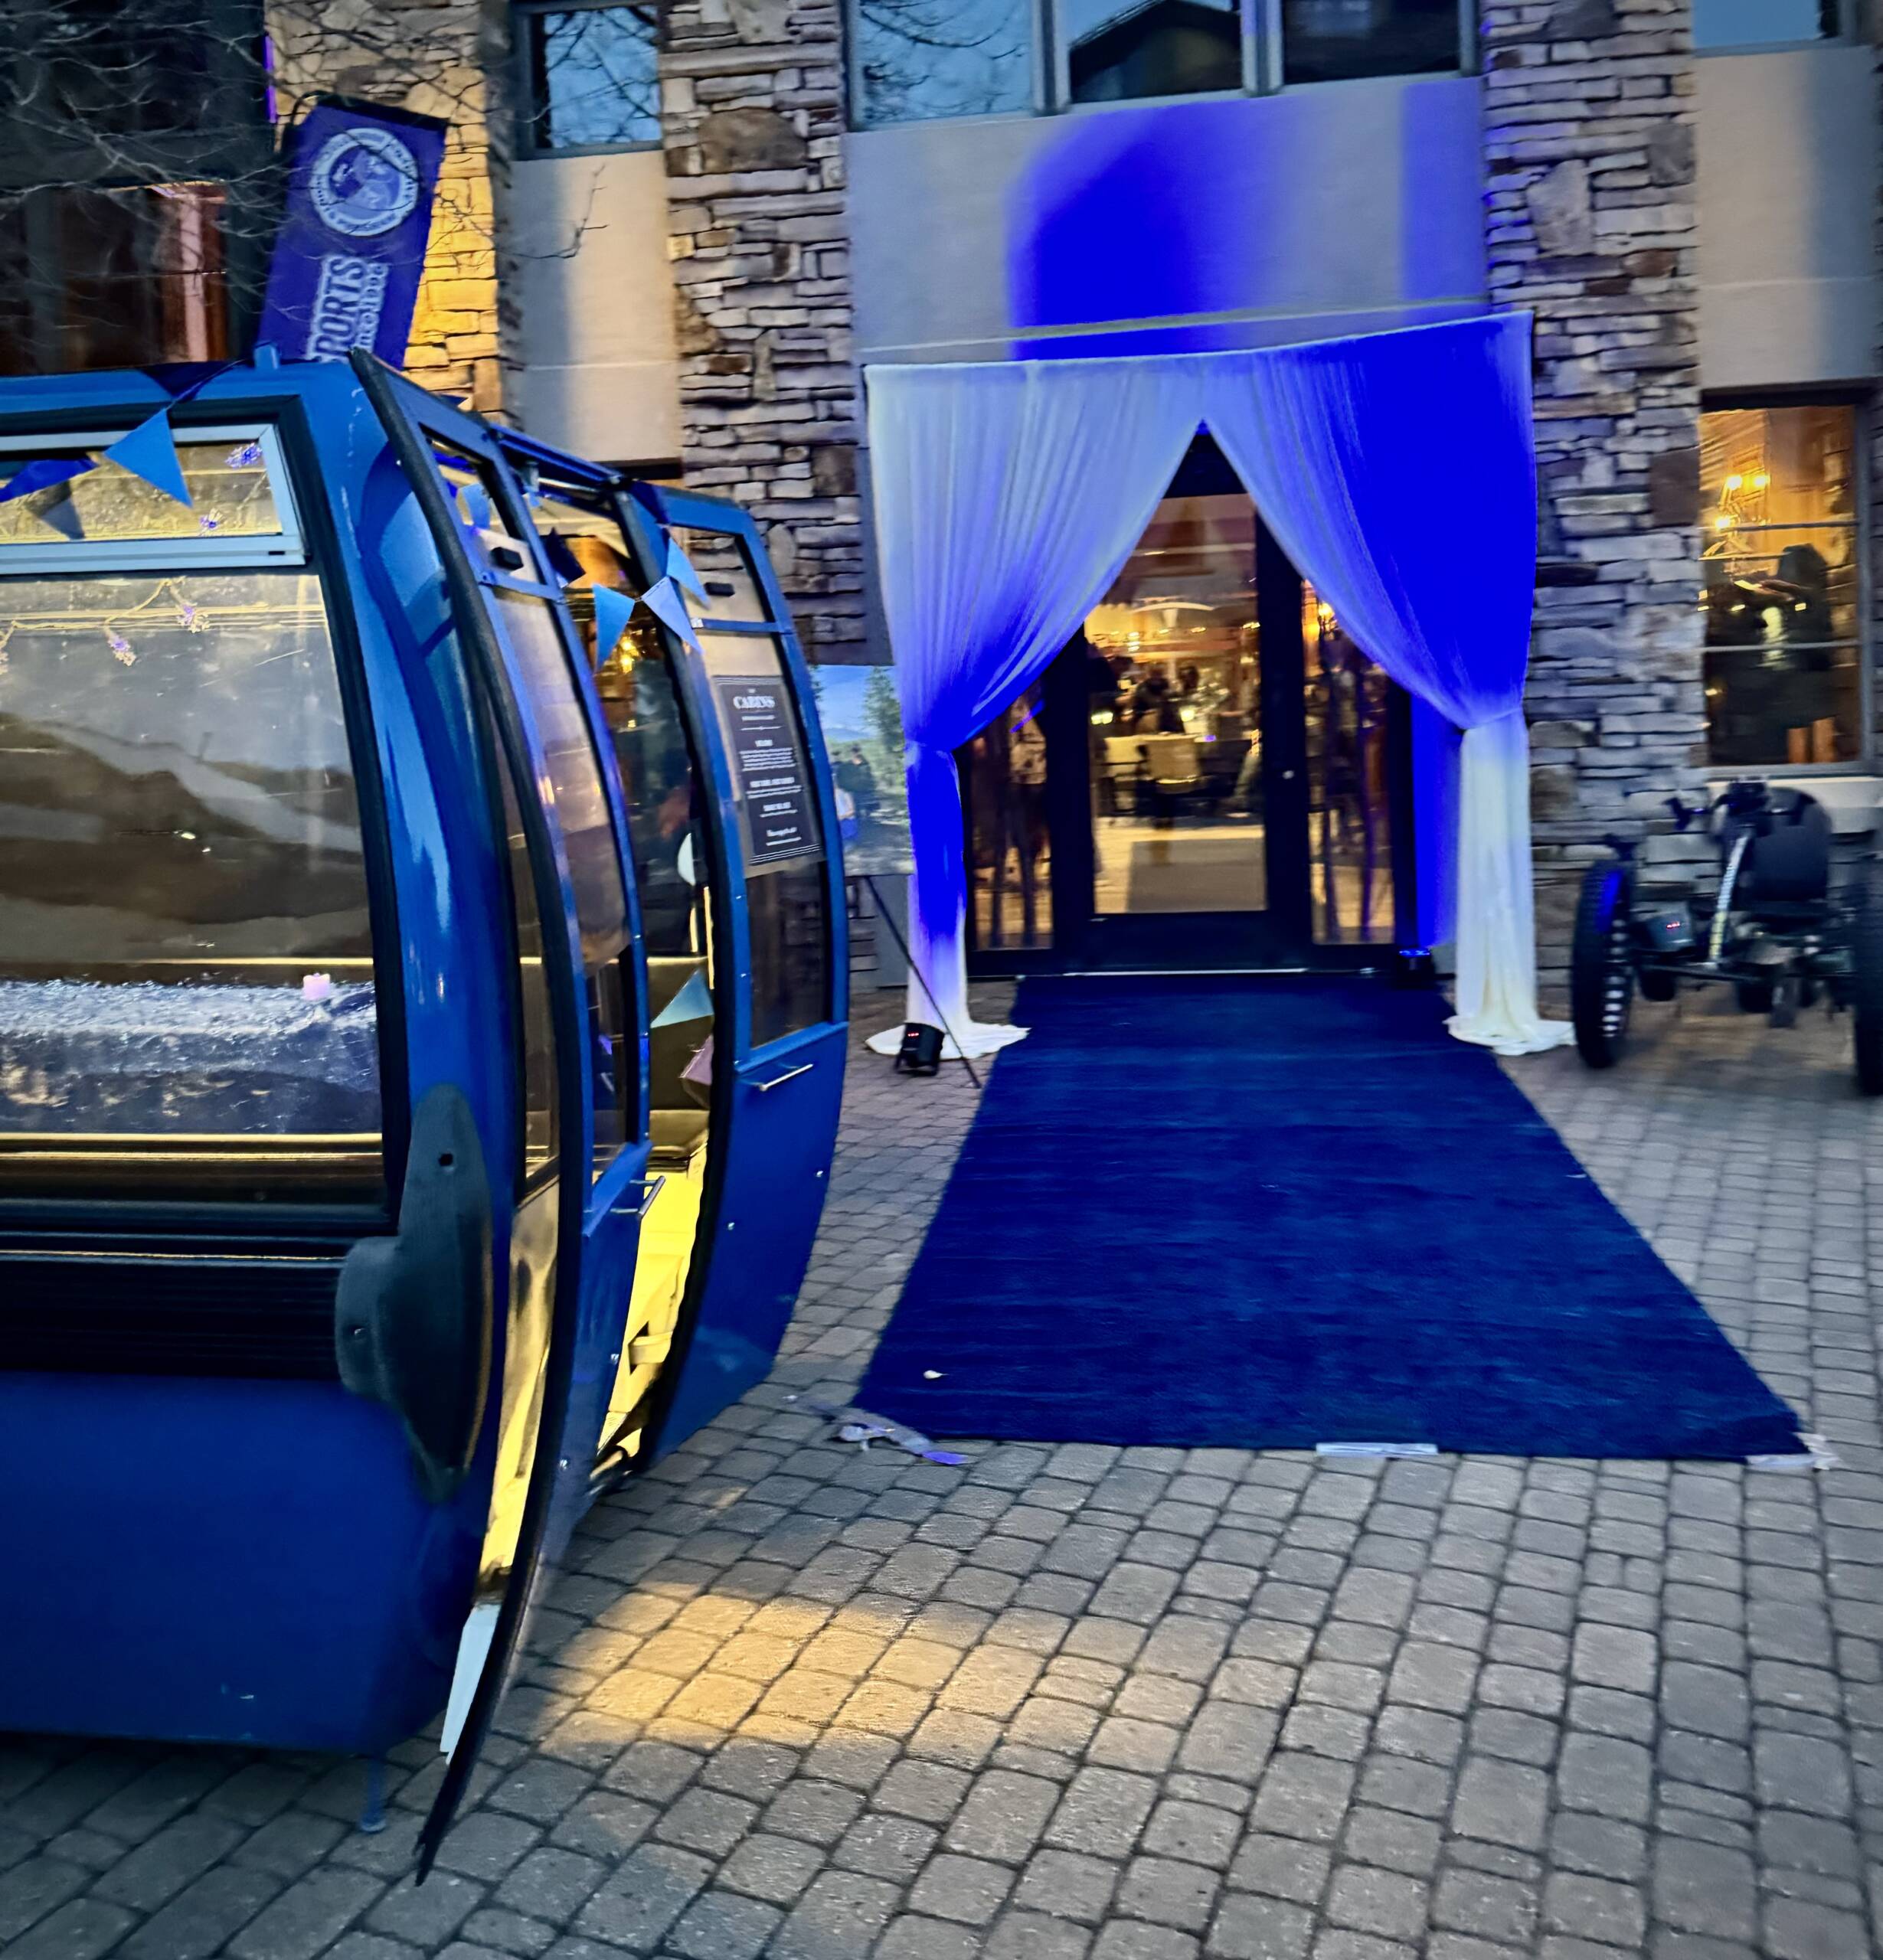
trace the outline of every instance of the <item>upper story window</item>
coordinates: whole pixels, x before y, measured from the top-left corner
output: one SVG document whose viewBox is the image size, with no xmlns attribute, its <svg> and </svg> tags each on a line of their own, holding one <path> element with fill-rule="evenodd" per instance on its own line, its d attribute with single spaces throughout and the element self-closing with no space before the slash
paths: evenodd
<svg viewBox="0 0 1883 1960">
<path fill-rule="evenodd" d="M 1469 56 L 1461 32 L 1461 10 L 1456 0 L 1284 0 L 1282 48 L 1283 80 L 1290 83 L 1456 70 Z"/>
<path fill-rule="evenodd" d="M 956 116 L 1057 110 L 1084 104 L 1265 91 L 1292 84 L 1375 76 L 1460 71 L 1476 58 L 1473 8 L 1458 0 L 852 0 L 852 118 L 860 127 Z"/>
<path fill-rule="evenodd" d="M 240 315 L 258 299 L 271 210 L 274 154 L 266 110 L 268 64 L 257 0 L 60 0 L 59 5 L 25 8 L 0 39 L 0 373 L 56 372 L 221 358 L 232 349 L 231 312 Z"/>
<path fill-rule="evenodd" d="M 657 5 L 581 4 L 538 5 L 532 2 L 515 9 L 515 41 L 521 68 L 520 149 L 525 153 L 589 152 L 658 146 L 661 139 L 658 64 L 659 8 Z"/>
<path fill-rule="evenodd" d="M 1866 752 L 1868 635 L 1860 540 L 1865 535 L 1857 410 L 1849 403 L 1736 407 L 1702 415 L 1702 607 L 1705 616 L 1705 688 L 1711 760 L 1719 766 L 1786 769 L 1861 763 Z"/>
<path fill-rule="evenodd" d="M 1693 33 L 1695 47 L 1700 51 L 1741 51 L 1841 38 L 1851 31 L 1852 0 L 1693 0 Z"/>
<path fill-rule="evenodd" d="M 1237 0 L 1058 0 L 1057 21 L 1067 51 L 1067 73 L 1062 99 L 1074 103 L 1133 100 L 1238 90 L 1244 86 L 1243 21 Z"/>
</svg>

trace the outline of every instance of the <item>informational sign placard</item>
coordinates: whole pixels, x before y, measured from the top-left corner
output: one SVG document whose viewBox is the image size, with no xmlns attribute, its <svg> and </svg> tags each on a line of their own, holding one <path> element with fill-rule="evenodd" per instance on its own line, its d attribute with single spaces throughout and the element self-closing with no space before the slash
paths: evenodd
<svg viewBox="0 0 1883 1960">
<path fill-rule="evenodd" d="M 285 217 L 273 253 L 263 316 L 257 335 L 286 359 L 345 359 L 354 347 L 368 348 L 395 367 L 404 358 L 430 231 L 433 197 L 445 145 L 446 123 L 396 109 L 329 101 L 315 106 L 295 132 Z"/>
<path fill-rule="evenodd" d="M 746 816 L 748 865 L 755 866 L 821 855 L 812 799 L 787 688 L 781 678 L 775 677 L 719 678 L 715 682 L 721 720 L 731 753 L 736 785 Z"/>
</svg>

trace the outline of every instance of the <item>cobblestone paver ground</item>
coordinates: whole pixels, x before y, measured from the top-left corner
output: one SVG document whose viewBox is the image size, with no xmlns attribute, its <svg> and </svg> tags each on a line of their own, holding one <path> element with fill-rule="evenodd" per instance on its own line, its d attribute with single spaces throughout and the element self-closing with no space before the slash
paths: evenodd
<svg viewBox="0 0 1883 1960">
<path fill-rule="evenodd" d="M 0 1749 L 0 1944 L 11 1960 L 396 1960 L 671 1955 L 678 1960 L 1859 1960 L 1883 1946 L 1883 1498 L 1875 1309 L 1883 1243 L 1867 1226 L 1883 1157 L 1883 1116 L 1852 1093 L 1841 1027 L 1778 1034 L 1730 1015 L 1650 1009 L 1630 1064 L 1598 1078 L 1564 1054 L 1515 1064 L 1515 1073 L 1602 1182 L 1842 1459 L 1836 1472 L 1796 1475 L 1729 1466 L 1472 1459 L 1372 1463 L 1228 1451 L 977 1445 L 959 1470 L 835 1446 L 793 1396 L 853 1383 L 889 1308 L 974 1107 L 960 1071 L 917 1084 L 860 1057 L 817 1259 L 775 1380 L 588 1521 L 467 1813 L 422 1890 L 401 1878 L 437 1766 L 423 1743 L 398 1753 L 389 1830 L 359 1835 L 360 1768 L 302 1759 L 25 1742 Z"/>
</svg>

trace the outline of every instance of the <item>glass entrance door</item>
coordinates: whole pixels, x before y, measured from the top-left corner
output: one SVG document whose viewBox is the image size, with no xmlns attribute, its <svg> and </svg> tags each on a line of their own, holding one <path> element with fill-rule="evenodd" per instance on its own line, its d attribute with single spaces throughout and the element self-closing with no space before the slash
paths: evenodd
<svg viewBox="0 0 1883 1960">
<path fill-rule="evenodd" d="M 1285 844 L 1298 817 L 1289 792 L 1299 779 L 1273 767 L 1287 741 L 1280 728 L 1267 740 L 1255 510 L 1239 484 L 1192 466 L 1173 484 L 1123 572 L 1085 622 L 1084 658 L 1094 919 L 1102 926 L 1207 916 L 1228 933 L 1292 901 L 1290 865 L 1269 863 L 1270 831 Z M 1133 942 L 1159 935 L 1133 932 Z"/>
<path fill-rule="evenodd" d="M 1342 631 L 1339 622 L 1291 565 L 1213 442 L 1199 436 L 1126 565 L 1057 662 L 958 754 L 966 812 L 973 964 L 983 972 L 1136 968 L 1189 970 L 1362 965 L 1392 953 L 1399 913 L 1411 916 L 1409 728 L 1405 699 Z"/>
</svg>

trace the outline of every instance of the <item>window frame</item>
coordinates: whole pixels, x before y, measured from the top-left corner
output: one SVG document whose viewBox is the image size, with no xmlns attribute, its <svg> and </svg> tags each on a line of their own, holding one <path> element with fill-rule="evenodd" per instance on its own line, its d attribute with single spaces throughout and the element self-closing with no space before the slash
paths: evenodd
<svg viewBox="0 0 1883 1960">
<path fill-rule="evenodd" d="M 375 994 L 381 1105 L 379 1194 L 373 1200 L 280 1196 L 232 1200 L 208 1180 L 169 1188 L 74 1196 L 64 1189 L 0 1191 L 0 1221 L 66 1227 L 109 1220 L 113 1230 L 188 1226 L 240 1244 L 282 1234 L 371 1230 L 398 1216 L 410 1142 L 410 1053 L 403 953 L 388 791 L 380 753 L 365 652 L 339 528 L 321 496 L 322 462 L 302 396 L 285 392 L 188 404 L 172 411 L 172 431 L 185 443 L 202 430 L 264 426 L 276 439 L 282 477 L 299 516 L 297 560 L 239 566 L 194 560 L 157 567 L 181 574 L 199 570 L 302 569 L 320 580 L 361 819 Z M 74 420 L 79 428 L 113 427 L 120 435 L 149 416 L 151 403 L 105 407 Z M 0 440 L 16 436 L 44 447 L 49 435 L 44 416 L 24 410 L 0 416 Z M 126 1139 L 129 1145 L 160 1158 L 166 1153 L 162 1138 Z M 74 439 L 55 429 L 53 440 Z"/>
<path fill-rule="evenodd" d="M 276 423 L 250 420 L 197 425 L 173 420 L 171 430 L 180 446 L 197 442 L 255 442 L 261 449 L 281 529 L 278 533 L 182 534 L 172 538 L 79 541 L 42 546 L 0 544 L 0 577 L 59 574 L 67 572 L 159 570 L 175 571 L 289 567 L 309 563 L 310 553 Z M 103 449 L 131 432 L 134 423 L 114 429 L 95 427 L 67 433 L 0 434 L 0 459 L 78 448 Z"/>
<path fill-rule="evenodd" d="M 846 128 L 861 133 L 936 123 L 966 124 L 1032 117 L 1107 113 L 1160 105 L 1217 102 L 1359 83 L 1439 79 L 1478 74 L 1478 0 L 1457 0 L 1459 67 L 1414 76 L 1361 76 L 1325 82 L 1286 82 L 1284 0 L 1238 0 L 1242 51 L 1241 88 L 1092 102 L 1074 102 L 1070 87 L 1070 38 L 1064 29 L 1064 0 L 1025 0 L 1031 21 L 1031 83 L 1030 106 L 960 116 L 916 116 L 894 121 L 867 120 L 863 110 L 862 41 L 857 24 L 861 0 L 844 0 L 846 45 Z M 548 8 L 554 0 L 519 0 L 517 11 Z M 608 4 L 610 0 L 569 0 L 579 6 Z M 1848 16 L 1855 0 L 1841 0 Z"/>
<path fill-rule="evenodd" d="M 515 109 L 512 117 L 514 155 L 518 162 L 565 157 L 588 157 L 641 153 L 662 149 L 664 139 L 659 135 L 642 141 L 590 144 L 544 145 L 537 142 L 534 133 L 544 105 L 538 102 L 531 70 L 530 38 L 524 23 L 546 14 L 614 11 L 633 0 L 513 0 L 508 14 L 511 38 L 510 64 Z M 655 60 L 655 116 L 660 119 L 660 61 L 664 51 L 664 8 L 658 15 L 654 45 Z"/>
<path fill-rule="evenodd" d="M 7 118 L 0 113 L 0 191 L 148 189 L 184 183 L 228 184 L 239 178 L 265 177 L 279 160 L 266 81 L 272 67 L 264 0 L 204 0 L 211 51 L 210 124 L 207 128 L 129 132 L 115 137 L 90 133 L 77 124 L 65 143 L 28 145 L 11 142 Z M 268 249 L 258 230 L 244 226 L 223 233 L 222 307 L 230 346 L 240 346 L 258 317 Z M 0 48 L 0 97 L 24 100 L 45 64 L 42 55 Z M 35 373 L 65 372 L 44 321 L 35 319 Z M 47 266 L 43 285 L 65 285 L 68 270 L 63 263 Z M 34 253 L 58 254 L 41 220 Z"/>
<path fill-rule="evenodd" d="M 1712 759 L 1711 717 L 1707 717 L 1707 775 L 1718 779 L 1749 773 L 1774 779 L 1859 777 L 1876 773 L 1883 748 L 1876 733 L 1878 691 L 1875 668 L 1878 654 L 1872 528 L 1875 518 L 1871 446 L 1876 426 L 1875 401 L 1867 390 L 1782 386 L 1768 388 L 1704 391 L 1698 412 L 1702 416 L 1718 412 L 1817 407 L 1848 409 L 1852 417 L 1853 557 L 1857 573 L 1855 637 L 1858 655 L 1859 736 L 1857 755 L 1848 760 L 1827 763 L 1770 763 L 1757 765 L 1717 763 Z M 1703 593 L 1704 521 L 1696 527 L 1695 595 Z M 1706 648 L 1703 637 L 1701 647 L 1703 688 Z M 1827 525 L 1841 520 L 1813 520 Z"/>
</svg>

